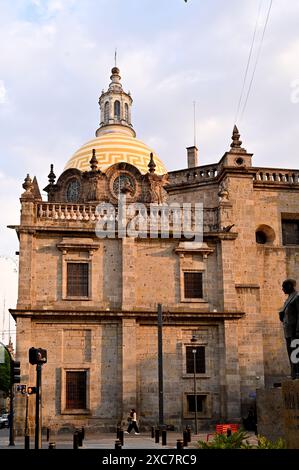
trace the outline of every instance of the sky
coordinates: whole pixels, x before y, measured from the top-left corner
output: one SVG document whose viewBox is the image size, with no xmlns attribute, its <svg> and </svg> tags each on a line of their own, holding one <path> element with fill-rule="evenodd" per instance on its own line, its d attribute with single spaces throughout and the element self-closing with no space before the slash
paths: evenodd
<svg viewBox="0 0 299 470">
<path fill-rule="evenodd" d="M 98 96 L 109 84 L 115 49 L 125 92 L 130 91 L 133 98 L 132 120 L 137 137 L 154 149 L 169 170 L 186 167 L 186 147 L 194 144 L 193 102 L 196 102 L 196 143 L 199 149 L 199 164 L 216 163 L 229 147 L 248 56 L 259 9 L 260 13 L 247 85 L 256 59 L 270 0 L 166 0 L 0 0 L 0 208 L 2 216 L 0 231 L 0 331 L 2 327 L 3 304 L 14 306 L 16 294 L 15 252 L 18 248 L 17 236 L 5 226 L 19 223 L 19 199 L 25 174 L 36 175 L 41 189 L 45 187 L 51 162 L 58 177 L 66 162 L 81 145 L 92 138 L 99 123 Z M 248 102 L 242 118 L 237 121 L 244 147 L 254 154 L 253 166 L 298 168 L 299 104 L 299 0 L 274 0 Z"/>
</svg>

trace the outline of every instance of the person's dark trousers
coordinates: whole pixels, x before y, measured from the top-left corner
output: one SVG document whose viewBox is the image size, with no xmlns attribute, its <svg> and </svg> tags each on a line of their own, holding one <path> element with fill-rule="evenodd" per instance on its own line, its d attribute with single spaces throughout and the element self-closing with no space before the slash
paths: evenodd
<svg viewBox="0 0 299 470">
<path fill-rule="evenodd" d="M 132 421 L 129 425 L 127 431 L 129 434 L 133 428 L 135 431 L 135 432 L 139 433 L 139 429 L 137 425 L 136 421 Z"/>
<path fill-rule="evenodd" d="M 294 338 L 286 338 L 287 351 L 288 353 L 291 369 L 291 375 L 294 380 L 295 378 L 299 379 L 299 363 L 296 364 L 291 362 L 291 355 L 295 348 L 292 348 L 291 346 L 291 342 L 292 342 Z M 296 355 L 297 357 L 297 354 Z"/>
</svg>

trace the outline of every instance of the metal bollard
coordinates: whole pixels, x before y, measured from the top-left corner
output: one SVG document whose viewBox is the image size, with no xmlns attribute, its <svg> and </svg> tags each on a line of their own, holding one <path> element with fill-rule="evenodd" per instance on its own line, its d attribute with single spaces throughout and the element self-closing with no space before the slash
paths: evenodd
<svg viewBox="0 0 299 470">
<path fill-rule="evenodd" d="M 191 440 L 191 428 L 192 427 L 188 426 L 187 425 L 186 430 L 188 434 L 188 441 L 190 444 Z"/>
<path fill-rule="evenodd" d="M 183 443 L 184 447 L 187 447 L 188 445 L 188 434 L 187 430 L 184 430 L 183 433 Z"/>
<path fill-rule="evenodd" d="M 165 445 L 167 445 L 167 432 L 166 430 L 162 430 L 162 446 Z"/>
<path fill-rule="evenodd" d="M 176 448 L 179 449 L 183 449 L 183 440 L 179 439 L 177 440 L 177 444 Z"/>
<path fill-rule="evenodd" d="M 24 445 L 24 449 L 27 450 L 31 449 L 30 448 L 30 437 L 29 435 L 25 435 Z"/>
<path fill-rule="evenodd" d="M 124 431 L 121 429 L 120 428 L 119 435 L 119 439 L 121 443 L 121 446 L 125 445 L 124 444 Z"/>
<path fill-rule="evenodd" d="M 73 449 L 77 449 L 79 448 L 79 444 L 78 439 L 79 441 L 78 432 L 79 431 L 75 431 L 73 435 Z"/>
<path fill-rule="evenodd" d="M 122 449 L 121 442 L 118 438 L 116 441 L 115 439 L 115 449 L 117 450 Z"/>
<path fill-rule="evenodd" d="M 49 441 L 50 433 L 50 429 L 48 428 L 46 428 L 46 437 L 47 443 Z"/>
<path fill-rule="evenodd" d="M 48 448 L 49 449 L 56 449 L 56 443 L 54 442 L 50 442 Z"/>
<path fill-rule="evenodd" d="M 155 443 L 159 443 L 160 434 L 160 430 L 159 429 L 155 429 Z"/>
<path fill-rule="evenodd" d="M 82 431 L 77 431 L 78 435 L 78 446 L 81 447 L 83 446 L 83 436 Z"/>
<path fill-rule="evenodd" d="M 151 437 L 154 438 L 155 436 L 155 428 L 153 427 L 151 427 Z"/>
</svg>

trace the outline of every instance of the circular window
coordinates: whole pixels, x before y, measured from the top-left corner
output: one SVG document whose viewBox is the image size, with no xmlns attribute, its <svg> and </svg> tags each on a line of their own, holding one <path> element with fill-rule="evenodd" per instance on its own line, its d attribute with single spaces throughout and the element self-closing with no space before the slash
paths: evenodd
<svg viewBox="0 0 299 470">
<path fill-rule="evenodd" d="M 261 225 L 257 228 L 256 233 L 256 243 L 261 244 L 272 244 L 275 238 L 275 233 L 271 226 L 265 225 Z"/>
<path fill-rule="evenodd" d="M 67 187 L 66 193 L 66 197 L 68 202 L 72 202 L 74 203 L 78 202 L 80 194 L 80 182 L 77 180 L 79 179 L 72 179 L 69 183 Z"/>
<path fill-rule="evenodd" d="M 136 191 L 136 187 L 134 179 L 130 174 L 126 172 L 123 172 L 119 174 L 112 180 L 111 188 L 113 193 L 115 197 L 119 197 L 120 193 L 128 195 L 132 197 L 135 193 Z"/>
<path fill-rule="evenodd" d="M 242 157 L 238 157 L 235 161 L 238 166 L 240 166 L 244 164 L 244 159 Z"/>
</svg>

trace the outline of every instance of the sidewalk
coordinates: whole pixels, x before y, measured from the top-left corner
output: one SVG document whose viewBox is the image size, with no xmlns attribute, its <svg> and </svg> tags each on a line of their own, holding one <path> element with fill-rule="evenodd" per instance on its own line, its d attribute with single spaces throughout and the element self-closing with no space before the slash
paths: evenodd
<svg viewBox="0 0 299 470">
<path fill-rule="evenodd" d="M 167 434 L 167 445 L 162 447 L 161 438 L 160 436 L 160 441 L 157 445 L 154 438 L 151 438 L 151 434 L 147 432 L 139 435 L 132 434 L 128 435 L 124 434 L 124 444 L 123 449 L 164 449 L 176 448 L 178 438 L 179 439 L 183 439 L 182 433 L 172 432 L 168 431 Z M 114 449 L 116 437 L 115 433 L 105 433 L 90 434 L 87 432 L 84 440 L 83 445 L 80 449 Z M 56 442 L 56 449 L 73 449 L 73 435 L 70 433 L 63 433 L 56 436 L 51 436 L 48 443 L 43 435 L 42 449 L 47 449 L 50 442 Z M 15 447 L 8 446 L 9 442 L 8 435 L 0 436 L 0 449 L 24 449 L 24 437 L 15 437 Z M 197 441 L 200 439 L 206 439 L 207 433 L 202 433 L 195 436 L 193 434 L 191 443 L 188 444 L 188 448 L 196 448 Z M 30 448 L 34 449 L 34 436 L 31 436 L 30 441 Z"/>
<path fill-rule="evenodd" d="M 124 444 L 123 449 L 175 449 L 177 444 L 177 439 L 183 439 L 183 434 L 177 432 L 167 431 L 167 445 L 162 447 L 161 438 L 160 436 L 160 442 L 156 444 L 154 439 L 149 432 L 143 433 L 139 435 L 132 434 L 128 435 L 124 434 Z M 91 433 L 86 432 L 86 436 L 80 449 L 114 449 L 116 437 L 115 433 Z M 44 435 L 42 447 L 44 449 L 48 449 L 49 442 L 56 442 L 56 449 L 73 449 L 73 435 L 70 433 L 59 433 L 57 436 L 51 435 L 48 443 Z M 0 449 L 24 449 L 24 437 L 15 437 L 15 447 L 9 447 L 8 432 L 4 435 L 0 434 Z M 203 431 L 196 435 L 192 435 L 191 442 L 189 443 L 187 448 L 197 448 L 197 440 L 205 440 L 209 431 Z M 250 435 L 249 442 L 254 443 L 256 442 L 256 436 L 252 433 L 247 433 Z M 34 449 L 34 435 L 30 439 L 30 448 Z"/>
</svg>

